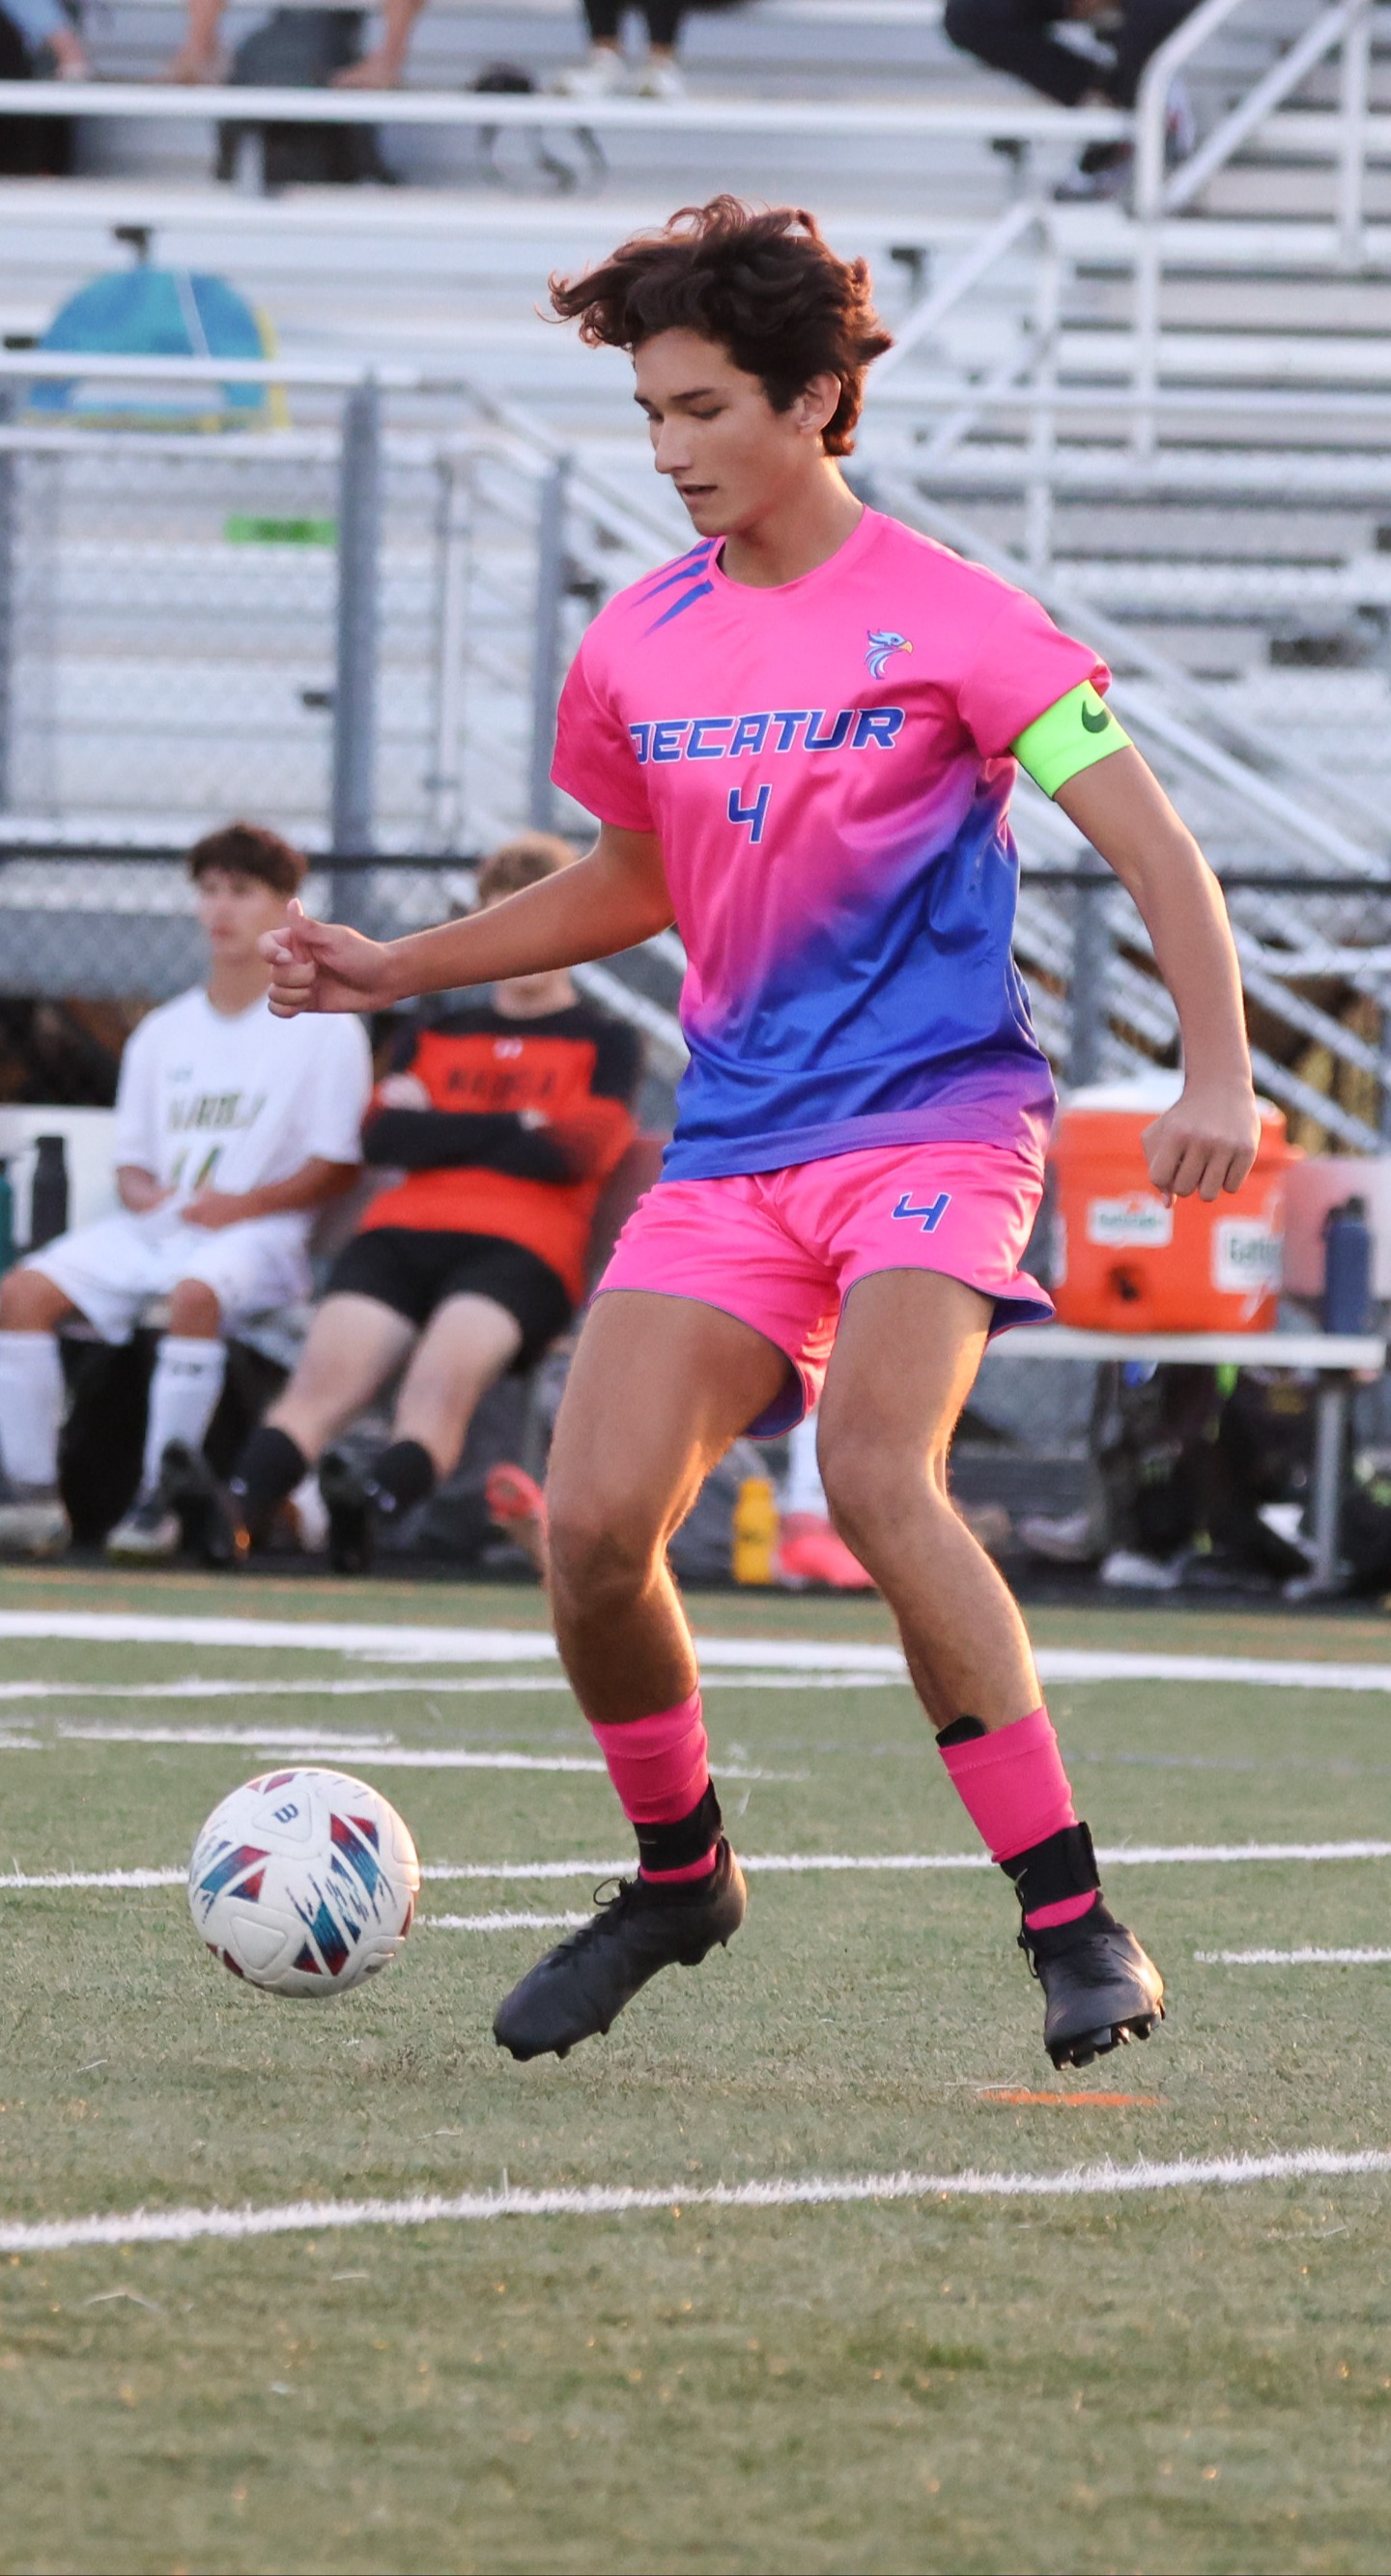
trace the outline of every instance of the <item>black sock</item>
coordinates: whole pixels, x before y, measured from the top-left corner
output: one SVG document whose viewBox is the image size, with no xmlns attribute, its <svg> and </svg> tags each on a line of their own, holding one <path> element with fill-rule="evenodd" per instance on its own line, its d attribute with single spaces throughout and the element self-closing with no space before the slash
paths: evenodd
<svg viewBox="0 0 1391 2576">
<path fill-rule="evenodd" d="M 638 1839 L 640 1872 L 645 1876 L 686 1869 L 707 1856 L 721 1836 L 722 1816 L 713 1782 L 708 1782 L 700 1800 L 684 1818 L 661 1824 L 636 1824 L 634 1830 Z"/>
<path fill-rule="evenodd" d="M 1084 1920 L 1090 1930 L 1113 1921 L 1102 1906 L 1098 1871 L 1088 1825 L 1081 1821 L 1054 1833 L 1032 1847 L 1003 1861 L 1000 1865 L 1015 1886 L 1027 1928 L 1066 1933 Z M 1039 1910 L 1091 1896 L 1091 1909 L 1072 1918 L 1072 1923 L 1036 1928 L 1032 1919 Z"/>
<path fill-rule="evenodd" d="M 388 1518 L 401 1516 L 431 1493 L 438 1479 L 434 1461 L 422 1444 L 412 1439 L 401 1439 L 392 1443 L 377 1460 L 366 1480 L 367 1488 L 379 1512 Z"/>
<path fill-rule="evenodd" d="M 241 1504 L 246 1522 L 253 1526 L 267 1519 L 304 1478 L 308 1463 L 294 1438 L 274 1426 L 260 1424 L 245 1442 L 228 1485 L 233 1496 Z"/>
</svg>

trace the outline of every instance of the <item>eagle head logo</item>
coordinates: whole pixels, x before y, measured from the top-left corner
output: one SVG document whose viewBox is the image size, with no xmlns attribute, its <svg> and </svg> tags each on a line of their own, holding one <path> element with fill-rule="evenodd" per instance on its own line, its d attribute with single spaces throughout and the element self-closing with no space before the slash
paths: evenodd
<svg viewBox="0 0 1391 2576">
<path fill-rule="evenodd" d="M 890 657 L 896 652 L 913 652 L 913 646 L 907 638 L 894 630 L 869 630 L 866 661 L 869 672 L 876 680 L 882 677 Z"/>
</svg>

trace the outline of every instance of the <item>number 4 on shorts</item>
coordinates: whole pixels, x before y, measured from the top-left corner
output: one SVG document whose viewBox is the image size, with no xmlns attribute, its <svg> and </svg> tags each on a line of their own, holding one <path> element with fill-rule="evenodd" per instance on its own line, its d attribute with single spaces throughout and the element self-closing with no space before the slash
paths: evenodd
<svg viewBox="0 0 1391 2576">
<path fill-rule="evenodd" d="M 749 828 L 751 844 L 756 845 L 761 841 L 771 795 L 771 784 L 764 784 L 756 790 L 751 803 L 742 803 L 738 789 L 730 790 L 728 798 L 728 818 L 732 824 Z"/>
</svg>

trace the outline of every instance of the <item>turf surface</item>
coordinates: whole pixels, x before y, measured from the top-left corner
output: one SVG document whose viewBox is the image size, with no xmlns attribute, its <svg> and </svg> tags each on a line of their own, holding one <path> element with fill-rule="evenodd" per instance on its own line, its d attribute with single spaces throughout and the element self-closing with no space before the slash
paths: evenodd
<svg viewBox="0 0 1391 2576">
<path fill-rule="evenodd" d="M 582 1906 L 586 1882 L 430 1881 L 407 1955 L 376 1987 L 327 2008 L 280 2004 L 235 1986 L 196 1944 L 181 1890 L 0 1889 L 0 2220 L 583 2183 L 657 2185 L 671 2202 L 652 2215 L 534 2218 L 0 2258 L 0 2568 L 22 2570 L 1381 2570 L 1391 2553 L 1387 2178 L 1287 2181 L 1136 2197 L 709 2211 L 679 2197 L 709 2183 L 919 2170 L 1055 2172 L 1083 2163 L 1391 2146 L 1387 1966 L 1223 1968 L 1194 1954 L 1262 1946 L 1391 1946 L 1385 1861 L 1114 1867 L 1107 1890 L 1168 1971 L 1174 2011 L 1156 2042 L 1064 2079 L 1050 2072 L 1004 1889 L 987 1871 L 756 1876 L 746 1933 L 699 1974 L 660 1980 L 613 2031 L 566 2062 L 518 2070 L 490 2044 L 492 2003 L 550 1935 L 441 1931 L 431 1915 Z M 583 1757 L 588 1739 L 562 1691 L 452 1688 L 489 1674 L 300 1649 L 5 1639 L 3 1679 L 62 1688 L 0 1705 L 0 1873 L 180 1865 L 207 1808 L 260 1761 L 255 1743 L 88 1740 L 73 1727 L 251 1734 L 268 1750 L 313 1727 L 401 1806 L 432 1864 L 616 1858 L 625 1842 L 601 1776 L 393 1768 L 350 1740 Z M 1391 1839 L 1391 1737 L 1381 1696 L 1184 1683 L 1063 1686 L 1050 1694 L 1084 1809 L 1104 1844 Z M 962 1853 L 972 1842 L 904 1688 L 713 1687 L 711 1737 L 731 1770 L 725 1808 L 749 1853 Z M 91 1580 L 69 1573 L 0 1584 L 0 1608 L 536 1626 L 531 1594 Z M 1046 1644 L 1391 1663 L 1391 1629 L 1379 1620 L 1232 1617 L 1159 1611 L 1039 1614 Z M 877 1606 L 721 1598 L 696 1605 L 700 1626 L 722 1635 L 882 1642 Z M 246 1699 L 139 1695 L 194 1678 L 254 1684 Z M 347 1696 L 302 1688 L 345 1678 L 381 1687 Z"/>
</svg>

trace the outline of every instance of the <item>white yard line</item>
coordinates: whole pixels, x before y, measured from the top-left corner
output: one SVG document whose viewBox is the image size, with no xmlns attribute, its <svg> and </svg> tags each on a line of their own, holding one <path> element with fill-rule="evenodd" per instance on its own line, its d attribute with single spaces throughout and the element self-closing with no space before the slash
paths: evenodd
<svg viewBox="0 0 1391 2576">
<path fill-rule="evenodd" d="M 955 2199 L 1030 2200 L 1145 2194 L 1304 2180 L 1371 2177 L 1391 2173 L 1391 2152 L 1309 2149 L 1282 2154 L 1086 2165 L 1052 2173 L 967 2170 L 957 2174 L 899 2173 L 791 2178 L 692 2188 L 684 2183 L 657 2189 L 615 2185 L 411 2195 L 397 2199 L 301 2201 L 264 2207 L 138 2209 L 127 2212 L 38 2221 L 0 2221 L 0 2252 L 47 2254 L 80 2247 L 238 2240 L 283 2234 L 494 2221 L 505 2218 L 601 2218 L 646 2212 L 679 2215 L 695 2209 L 764 2210 Z"/>
<path fill-rule="evenodd" d="M 1264 1861 L 1317 1863 L 1391 1858 L 1391 1841 L 1361 1840 L 1302 1844 L 1263 1843 L 1101 1848 L 1096 1856 L 1103 1867 L 1228 1864 Z M 805 1854 L 739 1855 L 745 1873 L 802 1874 L 821 1872 L 915 1873 L 989 1870 L 992 1865 L 985 1853 L 883 1855 Z M 422 1880 L 438 1882 L 540 1882 L 573 1879 L 601 1880 L 631 1872 L 632 1854 L 618 1860 L 571 1860 L 531 1863 L 423 1864 Z M 0 1893 L 47 1889 L 152 1888 L 185 1883 L 186 1869 L 168 1867 L 97 1872 L 0 1873 Z"/>
<path fill-rule="evenodd" d="M 0 1611 L 0 1638 L 330 1652 L 398 1664 L 555 1662 L 555 1642 L 547 1631 L 314 1620 L 292 1621 L 247 1618 L 59 1611 Z M 1391 1693 L 1391 1665 L 1181 1654 L 1043 1648 L 1036 1659 L 1045 1682 L 1099 1683 L 1121 1681 L 1213 1682 L 1261 1687 Z M 903 1680 L 906 1672 L 899 1649 L 891 1644 L 835 1644 L 820 1640 L 715 1638 L 697 1640 L 703 1664 L 709 1671 L 776 1671 L 820 1676 L 827 1686 L 854 1687 L 851 1676 Z"/>
<path fill-rule="evenodd" d="M 1252 1965 L 1391 1964 L 1391 1948 L 1334 1948 L 1302 1947 L 1289 1949 L 1257 1948 L 1233 1951 L 1194 1952 L 1194 1959 L 1202 1963 L 1239 1966 Z"/>
<path fill-rule="evenodd" d="M 518 1911 L 470 1915 L 449 1915 L 423 1916 L 417 1919 L 422 1926 L 433 1929 L 481 1933 L 505 1932 L 517 1928 L 577 1928 L 592 1920 L 592 1912 L 543 1913 Z"/>
<path fill-rule="evenodd" d="M 136 1700 L 140 1702 L 295 1697 L 397 1697 L 413 1694 L 569 1693 L 570 1686 L 563 1676 L 548 1674 L 461 1679 L 455 1675 L 421 1677 L 392 1674 L 378 1677 L 328 1677 L 316 1679 L 236 1679 L 195 1677 L 170 1683 L 91 1684 L 75 1681 L 0 1682 L 0 1701 L 27 1702 L 58 1698 L 70 1700 Z"/>
<path fill-rule="evenodd" d="M 374 1678 L 338 1677 L 310 1680 L 200 1679 L 171 1684 L 89 1685 L 75 1681 L 0 1684 L 0 1702 L 113 1699 L 138 1701 L 307 1697 L 379 1697 L 395 1700 L 409 1694 L 438 1696 L 519 1694 L 557 1694 L 573 1697 L 569 1682 L 561 1674 L 495 1675 L 483 1680 L 446 1676 L 404 1676 L 394 1672 Z M 702 1689 L 813 1691 L 908 1688 L 906 1674 L 859 1671 L 743 1671 L 718 1669 L 702 1675 Z"/>
<path fill-rule="evenodd" d="M 607 1776 L 603 1759 L 579 1755 L 533 1755 L 510 1750 L 451 1747 L 402 1748 L 394 1739 L 330 1733 L 310 1729 L 129 1727 L 59 1723 L 57 1742 L 23 1741 L 21 1749 L 54 1751 L 67 1742 L 131 1745 L 235 1746 L 258 1751 L 267 1757 L 286 1753 L 358 1755 L 369 1759 L 374 1768 L 467 1769 Z M 757 1767 L 720 1762 L 722 1780 L 787 1782 L 807 1775 L 771 1772 Z"/>
</svg>

